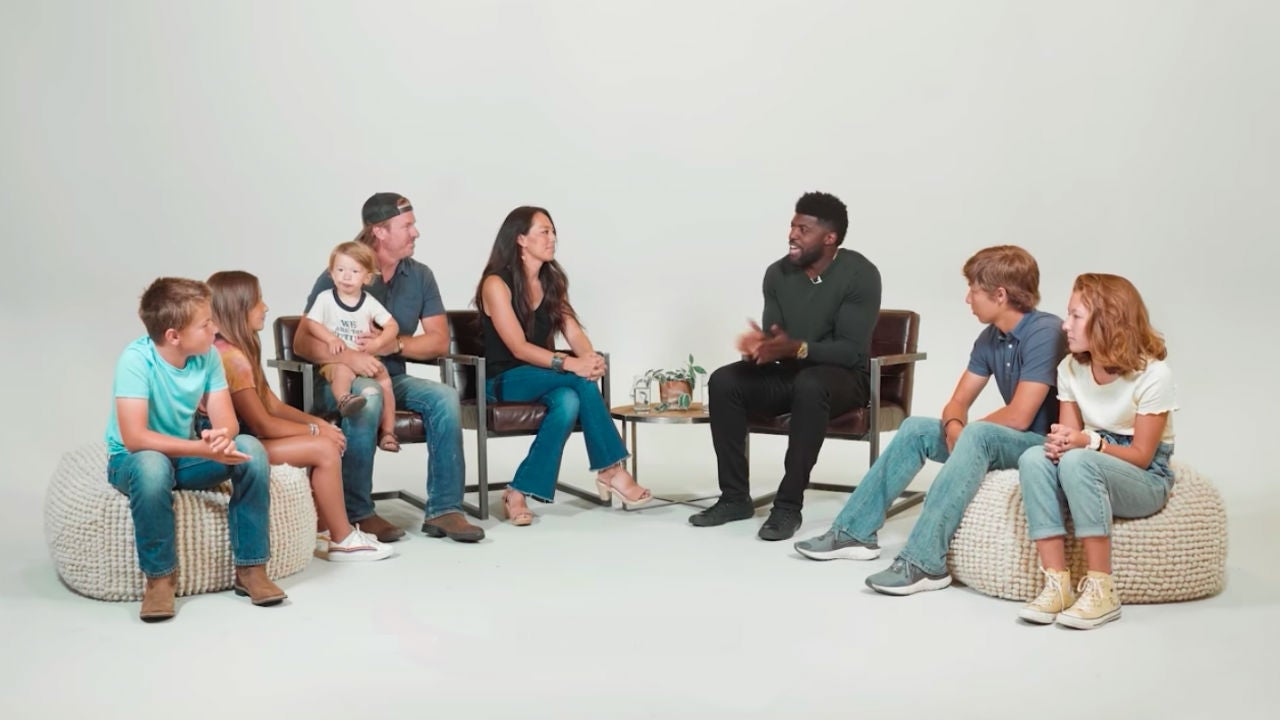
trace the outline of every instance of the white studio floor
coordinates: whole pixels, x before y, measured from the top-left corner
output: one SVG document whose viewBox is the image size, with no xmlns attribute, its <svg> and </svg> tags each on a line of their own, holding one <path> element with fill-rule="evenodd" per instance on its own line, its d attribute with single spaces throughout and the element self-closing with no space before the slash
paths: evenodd
<svg viewBox="0 0 1280 720">
<path fill-rule="evenodd" d="M 0 622 L 7 650 L 0 673 L 0 718 L 408 717 L 567 718 L 724 717 L 728 718 L 960 717 L 1230 718 L 1275 717 L 1280 586 L 1268 557 L 1275 508 L 1230 506 L 1229 586 L 1219 597 L 1186 604 L 1125 607 L 1123 620 L 1092 632 L 1024 626 L 1014 619 L 1018 604 L 989 598 L 961 587 L 899 599 L 876 595 L 862 585 L 865 576 L 885 566 L 905 540 L 919 509 L 890 521 L 880 537 L 886 552 L 879 561 L 818 563 L 799 558 L 787 543 L 764 543 L 753 536 L 764 516 L 710 530 L 690 527 L 685 506 L 630 513 L 591 506 L 563 494 L 554 506 L 533 506 L 540 517 L 531 528 L 514 528 L 491 517 L 486 542 L 468 546 L 423 537 L 416 510 L 401 502 L 382 503 L 379 512 L 411 531 L 394 558 L 377 564 L 336 565 L 318 561 L 280 583 L 291 596 L 285 606 L 260 610 L 229 592 L 180 599 L 175 621 L 150 627 L 136 620 L 137 603 L 107 603 L 76 596 L 60 584 L 47 557 L 40 524 L 44 477 L 23 491 L 5 488 L 7 506 L 26 506 L 6 546 Z M 657 491 L 715 490 L 709 467 L 692 472 L 650 452 L 641 478 Z M 423 459 L 421 446 L 410 446 L 396 459 L 379 459 L 379 487 L 413 487 Z M 823 531 L 846 496 L 810 491 L 800 538 Z M 761 451 L 752 459 L 757 493 L 777 474 Z M 838 480 L 830 464 L 820 461 L 815 480 Z M 569 452 L 564 477 L 578 459 Z"/>
</svg>

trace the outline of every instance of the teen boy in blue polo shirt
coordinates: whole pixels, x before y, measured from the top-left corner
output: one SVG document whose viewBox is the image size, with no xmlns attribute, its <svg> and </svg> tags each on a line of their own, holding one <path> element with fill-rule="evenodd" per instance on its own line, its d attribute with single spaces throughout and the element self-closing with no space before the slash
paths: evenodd
<svg viewBox="0 0 1280 720">
<path fill-rule="evenodd" d="M 1061 318 L 1037 310 L 1039 270 L 1033 256 L 1017 246 L 1000 246 L 983 249 L 966 261 L 962 272 L 970 285 L 966 300 L 975 316 L 987 326 L 974 343 L 968 365 L 940 418 L 908 417 L 825 534 L 795 544 L 795 550 L 812 559 L 875 559 L 880 554 L 876 533 L 883 526 L 888 508 L 922 468 L 926 459 L 945 463 L 928 491 L 923 510 L 902 550 L 888 569 L 867 577 L 867 585 L 884 594 L 901 595 L 947 587 L 952 581 L 945 564 L 949 543 L 987 471 L 1017 467 L 1018 458 L 1025 449 L 1044 444 L 1046 432 L 1057 417 L 1056 368 L 1066 351 Z M 971 423 L 967 412 L 992 376 L 1007 405 Z"/>
</svg>

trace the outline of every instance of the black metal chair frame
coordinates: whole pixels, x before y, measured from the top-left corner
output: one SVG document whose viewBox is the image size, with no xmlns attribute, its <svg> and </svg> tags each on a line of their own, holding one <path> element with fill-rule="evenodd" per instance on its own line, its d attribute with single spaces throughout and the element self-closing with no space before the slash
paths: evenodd
<svg viewBox="0 0 1280 720">
<path fill-rule="evenodd" d="M 471 419 L 464 402 L 463 413 L 463 429 L 476 431 L 478 483 L 465 486 L 463 494 L 478 493 L 476 505 L 464 504 L 478 519 L 489 518 L 489 492 L 509 487 L 510 481 L 491 483 L 488 479 L 488 442 L 492 439 L 507 437 L 531 437 L 536 433 L 524 430 L 513 432 L 500 432 L 489 429 L 487 420 L 490 403 L 484 390 L 487 381 L 486 360 L 483 356 L 459 353 L 450 353 L 440 358 L 444 382 L 461 394 L 465 390 L 458 381 L 455 364 L 475 368 L 477 390 L 474 403 L 476 417 Z M 556 489 L 600 506 L 611 506 L 612 499 L 602 501 L 594 490 L 590 491 L 557 481 Z M 609 361 L 608 353 L 597 350 L 606 360 L 606 370 L 600 381 L 605 406 L 609 407 L 610 398 Z M 581 432 L 580 424 L 573 432 Z M 557 351 L 572 354 L 566 350 Z"/>
<path fill-rule="evenodd" d="M 897 427 L 882 429 L 881 410 L 881 372 L 884 367 L 914 363 L 927 359 L 927 353 L 917 352 L 876 356 L 870 359 L 870 385 L 868 407 L 868 431 L 860 435 L 829 433 L 827 439 L 866 441 L 869 445 L 869 469 L 879 457 L 880 447 L 880 433 Z M 894 516 L 922 503 L 925 498 L 925 491 L 905 490 L 895 501 L 886 513 L 886 518 Z M 847 485 L 831 483 L 811 482 L 806 489 L 835 492 L 852 493 L 857 490 L 857 485 Z M 779 429 L 750 426 L 746 445 L 749 462 L 751 434 L 776 435 L 787 436 L 787 432 Z M 761 507 L 770 503 L 776 498 L 775 491 L 753 498 L 754 507 Z"/>
<path fill-rule="evenodd" d="M 281 388 L 285 386 L 285 372 L 301 373 L 303 398 L 301 411 L 310 412 L 315 407 L 314 394 L 316 371 L 317 365 L 307 361 L 272 358 L 267 360 L 267 365 L 278 370 Z M 424 497 L 404 490 L 394 490 L 390 491 L 380 491 L 371 493 L 371 500 L 402 500 L 426 512 L 426 502 Z M 464 508 L 469 514 L 476 515 L 477 511 L 475 507 L 468 507 L 464 502 Z M 433 365 L 436 363 L 416 363 L 426 365 Z M 406 362 L 417 362 L 410 360 Z"/>
</svg>

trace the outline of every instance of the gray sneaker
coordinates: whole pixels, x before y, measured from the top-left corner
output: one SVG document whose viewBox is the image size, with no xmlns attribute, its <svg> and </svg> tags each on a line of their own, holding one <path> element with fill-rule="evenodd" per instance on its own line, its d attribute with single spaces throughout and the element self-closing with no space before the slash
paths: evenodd
<svg viewBox="0 0 1280 720">
<path fill-rule="evenodd" d="M 816 537 L 794 543 L 793 548 L 805 557 L 816 560 L 848 559 L 853 560 L 869 560 L 878 558 L 880 554 L 880 547 L 874 543 L 867 543 L 854 539 L 844 532 L 833 528 Z"/>
<path fill-rule="evenodd" d="M 885 594 L 903 596 L 923 591 L 943 589 L 951 584 L 952 577 L 947 573 L 932 575 L 900 557 L 895 559 L 888 569 L 872 575 L 866 579 L 866 584 L 876 591 Z"/>
</svg>

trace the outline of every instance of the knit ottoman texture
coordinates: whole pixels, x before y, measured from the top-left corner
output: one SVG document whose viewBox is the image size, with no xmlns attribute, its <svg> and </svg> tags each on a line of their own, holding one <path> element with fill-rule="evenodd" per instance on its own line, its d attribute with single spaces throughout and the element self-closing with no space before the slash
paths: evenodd
<svg viewBox="0 0 1280 720">
<path fill-rule="evenodd" d="M 119 601 L 142 599 L 145 578 L 138 565 L 133 524 L 127 497 L 109 484 L 106 477 L 107 455 L 105 444 L 96 442 L 64 454 L 49 485 L 45 501 L 45 535 L 59 577 L 74 591 L 92 598 Z M 177 592 L 180 596 L 231 589 L 234 570 L 227 520 L 231 486 L 229 481 L 209 490 L 181 490 L 173 492 L 178 565 Z M 274 464 L 271 469 L 269 528 L 272 556 L 265 569 L 274 580 L 303 570 L 311 560 L 315 539 L 316 516 L 306 469 Z"/>
<path fill-rule="evenodd" d="M 1226 512 L 1219 493 L 1210 481 L 1185 464 L 1174 462 L 1175 482 L 1165 509 L 1149 518 L 1113 520 L 1112 565 L 1117 589 L 1123 603 L 1153 603 L 1190 600 L 1214 595 L 1224 588 L 1227 547 Z M 987 595 L 1026 602 L 1038 594 L 1043 584 L 1033 540 L 1029 540 L 1017 469 L 989 472 L 968 509 L 952 541 L 948 559 L 952 578 Z M 1086 572 L 1081 541 L 1069 535 L 1066 554 L 1074 579 Z"/>
</svg>

